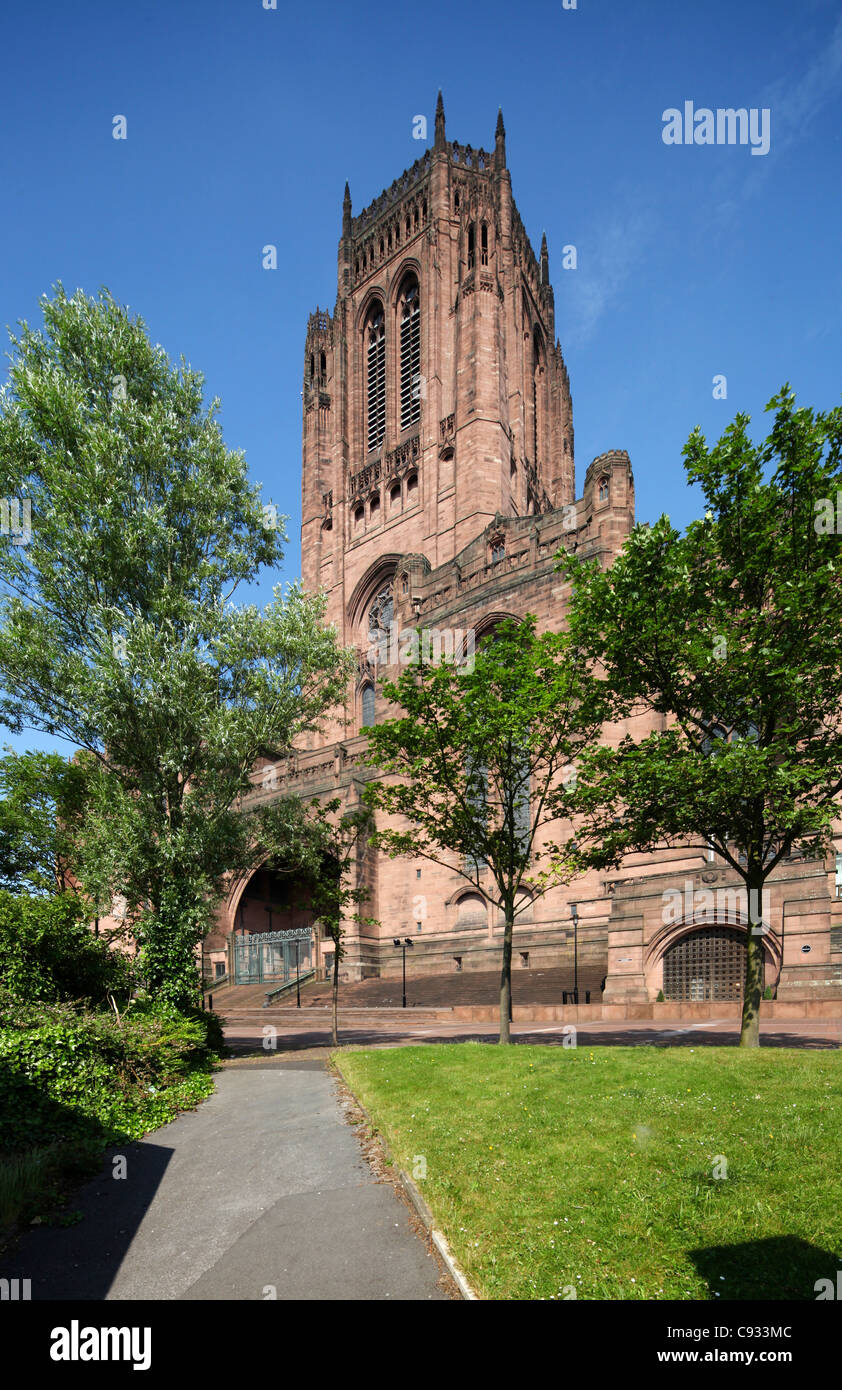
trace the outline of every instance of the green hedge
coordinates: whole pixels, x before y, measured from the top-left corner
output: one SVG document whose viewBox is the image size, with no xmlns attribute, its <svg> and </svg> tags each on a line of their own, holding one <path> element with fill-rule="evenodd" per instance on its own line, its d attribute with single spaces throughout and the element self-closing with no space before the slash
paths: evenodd
<svg viewBox="0 0 842 1390">
<path fill-rule="evenodd" d="M 197 1010 L 191 1017 L 149 1007 L 128 1010 L 121 1020 L 112 1015 L 49 1010 L 35 1023 L 32 1013 L 7 997 L 5 1010 L 0 999 L 0 1152 L 14 1152 L 30 1146 L 90 1135 L 92 1121 L 106 1144 L 111 1136 L 136 1138 L 172 1118 L 185 1103 L 194 1104 L 213 1089 L 210 1075 L 219 1045 L 218 1020 Z"/>
</svg>

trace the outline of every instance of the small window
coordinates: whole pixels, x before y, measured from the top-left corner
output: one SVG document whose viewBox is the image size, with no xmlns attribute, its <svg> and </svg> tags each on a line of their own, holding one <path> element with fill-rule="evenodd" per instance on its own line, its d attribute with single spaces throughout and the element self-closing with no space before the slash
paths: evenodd
<svg viewBox="0 0 842 1390">
<path fill-rule="evenodd" d="M 524 952 L 520 952 L 521 967 L 525 968 L 529 968 L 529 952 L 528 951 Z"/>
<path fill-rule="evenodd" d="M 312 381 L 315 375 L 315 361 L 314 354 L 311 353 L 309 360 L 309 379 Z"/>
<path fill-rule="evenodd" d="M 468 270 L 472 270 L 474 266 L 475 256 L 475 233 L 474 226 L 470 225 L 468 229 L 467 250 L 467 266 Z"/>
<path fill-rule="evenodd" d="M 609 497 L 609 482 L 607 478 L 601 478 L 599 482 L 598 497 L 599 502 L 606 502 Z"/>
<path fill-rule="evenodd" d="M 457 972 L 462 971 L 462 957 L 456 956 L 458 957 L 454 957 L 455 968 Z"/>
<path fill-rule="evenodd" d="M 401 580 L 401 589 L 402 595 L 407 595 L 409 591 L 409 584 L 408 575 L 404 574 Z M 420 869 L 419 872 L 419 877 L 420 875 Z"/>
<path fill-rule="evenodd" d="M 326 354 L 323 352 L 321 352 L 320 357 L 320 370 L 322 378 L 325 379 L 327 374 L 326 369 Z"/>
<path fill-rule="evenodd" d="M 370 501 L 369 512 L 370 519 L 372 523 L 376 523 L 379 519 L 380 504 L 380 500 L 379 496 L 373 496 Z"/>
<path fill-rule="evenodd" d="M 368 683 L 362 688 L 361 701 L 361 728 L 373 727 L 375 723 L 375 691 L 373 685 Z"/>
<path fill-rule="evenodd" d="M 417 474 L 413 473 L 407 478 L 406 487 L 407 505 L 417 500 L 418 480 Z"/>
<path fill-rule="evenodd" d="M 493 541 L 491 548 L 491 559 L 492 563 L 497 563 L 505 558 L 505 542 L 501 539 Z"/>
<path fill-rule="evenodd" d="M 360 505 L 355 508 L 353 516 L 355 530 L 359 530 L 363 529 L 364 519 L 364 508 Z"/>
<path fill-rule="evenodd" d="M 401 486 L 398 484 L 391 488 L 389 496 L 390 513 L 395 513 L 400 510 L 401 500 Z"/>
<path fill-rule="evenodd" d="M 460 211 L 459 210 L 460 204 L 460 195 L 458 189 L 455 194 L 454 201 L 454 207 L 456 212 Z"/>
</svg>

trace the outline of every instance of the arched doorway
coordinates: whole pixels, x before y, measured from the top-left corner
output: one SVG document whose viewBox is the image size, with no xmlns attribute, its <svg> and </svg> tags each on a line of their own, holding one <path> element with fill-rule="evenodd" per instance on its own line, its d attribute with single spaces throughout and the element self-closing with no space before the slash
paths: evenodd
<svg viewBox="0 0 842 1390">
<path fill-rule="evenodd" d="M 242 893 L 236 911 L 232 941 L 232 971 L 234 984 L 274 983 L 280 985 L 308 975 L 318 966 L 317 943 L 313 910 L 306 906 L 312 890 L 307 879 L 264 866 L 253 873 Z"/>
<path fill-rule="evenodd" d="M 689 1001 L 729 1001 L 741 1000 L 746 970 L 746 933 L 728 926 L 711 925 L 686 933 L 667 949 L 663 957 L 663 993 L 666 1000 Z"/>
</svg>

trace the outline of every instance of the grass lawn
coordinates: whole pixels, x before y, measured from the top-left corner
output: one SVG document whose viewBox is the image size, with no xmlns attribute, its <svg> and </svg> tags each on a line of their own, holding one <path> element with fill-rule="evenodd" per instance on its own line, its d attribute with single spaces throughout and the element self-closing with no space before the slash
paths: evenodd
<svg viewBox="0 0 842 1390">
<path fill-rule="evenodd" d="M 335 1059 L 402 1167 L 414 1177 L 473 1287 L 488 1299 L 816 1299 L 815 1282 L 842 1269 L 842 1057 L 839 1052 L 778 1049 L 514 1046 L 467 1044 L 344 1051 Z"/>
</svg>

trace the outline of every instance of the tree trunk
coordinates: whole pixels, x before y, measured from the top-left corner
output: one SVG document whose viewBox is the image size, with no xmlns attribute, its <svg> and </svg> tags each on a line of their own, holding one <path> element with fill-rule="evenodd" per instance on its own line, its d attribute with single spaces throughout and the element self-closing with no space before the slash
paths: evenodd
<svg viewBox="0 0 842 1390">
<path fill-rule="evenodd" d="M 513 904 L 505 904 L 505 925 L 500 990 L 500 1024 L 499 1043 L 511 1044 L 511 970 L 514 916 Z"/>
<path fill-rule="evenodd" d="M 334 947 L 332 993 L 332 1045 L 338 1047 L 339 1043 L 338 1036 L 338 988 L 339 978 L 338 974 L 339 958 L 339 950 L 338 943 L 334 942 Z"/>
<path fill-rule="evenodd" d="M 759 1047 L 759 1018 L 763 984 L 763 962 L 764 956 L 761 914 L 763 879 L 752 877 L 746 880 L 749 924 L 748 928 L 746 968 L 740 1041 L 740 1047 Z"/>
</svg>

